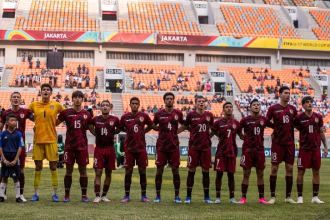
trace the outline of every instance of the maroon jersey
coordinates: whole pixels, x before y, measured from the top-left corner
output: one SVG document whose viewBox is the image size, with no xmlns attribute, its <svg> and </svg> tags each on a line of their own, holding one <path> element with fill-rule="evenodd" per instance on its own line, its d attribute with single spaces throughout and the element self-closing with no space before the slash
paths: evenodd
<svg viewBox="0 0 330 220">
<path fill-rule="evenodd" d="M 11 109 L 8 109 L 3 112 L 1 116 L 1 123 L 5 124 L 5 129 L 9 128 L 8 127 L 6 124 L 6 116 L 10 114 L 14 114 L 16 116 L 17 120 L 17 130 L 22 133 L 23 139 L 25 144 L 25 134 L 26 124 L 26 120 L 32 116 L 32 114 L 28 109 L 18 108 L 20 109 L 16 112 Z"/>
<path fill-rule="evenodd" d="M 314 148 L 319 148 L 321 144 L 320 128 L 323 128 L 323 120 L 321 115 L 314 112 L 311 116 L 312 117 L 307 116 L 304 112 L 295 117 L 294 124 L 300 132 L 299 138 L 300 140 L 300 149 L 307 151 L 311 150 Z"/>
<path fill-rule="evenodd" d="M 241 119 L 240 123 L 242 131 L 244 128 L 244 134 L 245 136 L 242 148 L 243 153 L 244 152 L 254 152 L 263 151 L 264 149 L 264 130 L 266 126 L 268 123 L 268 119 L 265 117 L 260 115 L 258 118 L 255 118 L 250 115 L 247 116 Z"/>
<path fill-rule="evenodd" d="M 146 151 L 145 133 L 144 132 L 145 125 L 151 126 L 153 123 L 147 113 L 139 112 L 135 116 L 130 113 L 124 114 L 121 118 L 119 127 L 126 132 L 126 136 L 124 144 L 125 150 L 126 151 L 133 153 L 143 152 Z"/>
<path fill-rule="evenodd" d="M 289 104 L 285 107 L 284 107 L 279 104 L 273 104 L 269 109 L 266 116 L 269 120 L 273 120 L 274 126 L 274 131 L 273 133 L 274 137 L 273 141 L 275 144 L 282 145 L 294 145 L 294 132 L 293 121 L 296 115 L 297 115 L 297 111 L 295 107 L 294 106 Z"/>
<path fill-rule="evenodd" d="M 159 133 L 156 145 L 156 149 L 162 151 L 168 152 L 173 151 L 179 147 L 179 141 L 177 133 L 178 127 L 178 123 L 183 124 L 183 115 L 181 111 L 176 109 L 172 109 L 174 110 L 170 113 L 167 113 L 164 108 L 161 110 L 156 112 L 153 122 L 156 125 L 160 124 L 159 125 Z"/>
<path fill-rule="evenodd" d="M 211 146 L 211 141 L 209 133 L 210 133 L 210 127 L 213 126 L 214 122 L 213 114 L 210 112 L 205 111 L 203 115 L 198 114 L 197 111 L 192 111 L 187 114 L 186 120 L 183 124 L 188 127 L 190 126 L 190 131 L 189 148 L 193 148 L 194 150 L 203 151 L 207 151 Z"/>
<path fill-rule="evenodd" d="M 216 156 L 235 157 L 237 156 L 237 152 L 236 135 L 237 133 L 241 133 L 241 128 L 240 124 L 236 119 L 232 118 L 232 119 L 228 121 L 224 118 L 221 118 L 216 121 L 214 126 L 213 128 L 213 132 L 219 133 L 219 142 L 217 147 Z"/>
<path fill-rule="evenodd" d="M 96 147 L 105 148 L 113 147 L 114 146 L 114 142 L 113 141 L 115 133 L 115 129 L 119 126 L 119 118 L 111 115 L 106 119 L 101 115 L 93 118 L 93 125 L 95 126 L 96 140 Z"/>
<path fill-rule="evenodd" d="M 88 125 L 92 124 L 93 122 L 91 116 L 89 112 L 85 110 L 82 110 L 78 112 L 72 108 L 68 109 L 66 109 L 61 112 L 57 118 L 61 121 L 65 121 L 67 128 L 65 144 L 65 149 L 68 150 L 87 150 L 88 148 L 88 144 L 87 135 L 86 133 L 88 129 Z"/>
</svg>

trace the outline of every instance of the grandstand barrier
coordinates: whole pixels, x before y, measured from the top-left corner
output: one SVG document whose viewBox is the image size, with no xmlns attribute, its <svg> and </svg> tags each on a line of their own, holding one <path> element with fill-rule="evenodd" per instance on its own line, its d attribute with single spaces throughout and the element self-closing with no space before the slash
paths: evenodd
<svg viewBox="0 0 330 220">
<path fill-rule="evenodd" d="M 309 50 L 326 51 L 330 51 L 330 41 L 322 40 L 312 40 L 294 39 L 283 39 L 282 42 L 280 50 L 281 49 L 303 50 Z"/>
</svg>

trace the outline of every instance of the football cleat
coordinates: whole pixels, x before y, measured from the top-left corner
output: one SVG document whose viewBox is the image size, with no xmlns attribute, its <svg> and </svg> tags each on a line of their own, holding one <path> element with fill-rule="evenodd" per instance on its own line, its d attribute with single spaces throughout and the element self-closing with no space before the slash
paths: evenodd
<svg viewBox="0 0 330 220">
<path fill-rule="evenodd" d="M 36 193 L 30 200 L 32 202 L 39 201 L 39 197 Z"/>
<path fill-rule="evenodd" d="M 297 204 L 296 203 L 291 197 L 290 197 L 289 197 L 285 199 L 285 203 Z"/>
<path fill-rule="evenodd" d="M 53 202 L 59 202 L 58 196 L 55 194 L 53 194 L 52 199 Z"/>
<path fill-rule="evenodd" d="M 102 196 L 101 199 L 102 202 L 110 203 L 111 201 L 104 196 Z"/>
<path fill-rule="evenodd" d="M 213 204 L 214 202 L 209 198 L 211 197 L 204 197 L 204 198 L 203 202 L 206 203 Z"/>
<path fill-rule="evenodd" d="M 82 198 L 82 202 L 87 203 L 89 202 L 89 198 L 88 200 L 87 196 L 82 196 L 81 200 Z"/>
<path fill-rule="evenodd" d="M 16 197 L 16 202 L 19 203 L 24 203 L 22 199 L 19 197 L 17 199 Z"/>
<path fill-rule="evenodd" d="M 174 202 L 175 203 L 182 203 L 182 202 L 179 197 L 175 197 Z"/>
<path fill-rule="evenodd" d="M 188 204 L 192 203 L 191 202 L 191 197 L 188 197 L 187 195 L 185 202 L 183 203 Z"/>
<path fill-rule="evenodd" d="M 62 201 L 65 202 L 69 202 L 70 200 L 70 196 L 65 196 L 64 200 Z"/>
<path fill-rule="evenodd" d="M 260 198 L 258 202 L 258 203 L 267 204 L 271 204 L 266 200 L 264 199 L 266 198 Z"/>
<path fill-rule="evenodd" d="M 269 203 L 270 204 L 275 204 L 276 202 L 276 198 L 274 197 L 270 197 L 272 198 L 268 201 Z"/>
<path fill-rule="evenodd" d="M 235 199 L 236 198 L 231 198 L 229 201 L 229 203 L 235 204 L 239 204 L 238 203 Z"/>
<path fill-rule="evenodd" d="M 7 197 L 5 193 L 4 198 L 4 200 L 7 200 Z"/>
<path fill-rule="evenodd" d="M 155 203 L 157 203 L 161 202 L 161 197 L 159 196 L 157 196 L 154 200 Z"/>
<path fill-rule="evenodd" d="M 247 203 L 247 201 L 245 197 L 242 197 L 240 201 L 239 200 L 238 204 L 243 204 Z"/>
<path fill-rule="evenodd" d="M 216 198 L 214 202 L 216 204 L 220 204 L 221 202 L 220 198 Z"/>
<path fill-rule="evenodd" d="M 130 197 L 126 196 L 125 196 L 123 200 L 120 202 L 125 203 L 130 202 Z"/>
<path fill-rule="evenodd" d="M 0 197 L 0 202 L 5 202 L 5 201 L 4 197 Z"/>
<path fill-rule="evenodd" d="M 300 195 L 297 199 L 297 204 L 303 204 L 303 197 L 301 196 Z"/>
<path fill-rule="evenodd" d="M 94 199 L 93 203 L 97 203 L 96 204 L 100 203 L 101 199 L 101 198 L 102 197 L 98 196 Z"/>
<path fill-rule="evenodd" d="M 324 204 L 324 202 L 320 200 L 316 195 L 315 197 L 313 197 L 311 202 L 314 204 Z"/>
<path fill-rule="evenodd" d="M 21 196 L 20 194 L 20 197 L 24 203 L 27 201 L 22 194 Z"/>
<path fill-rule="evenodd" d="M 141 202 L 148 203 L 150 203 L 150 201 L 146 196 L 142 196 L 141 198 Z"/>
</svg>

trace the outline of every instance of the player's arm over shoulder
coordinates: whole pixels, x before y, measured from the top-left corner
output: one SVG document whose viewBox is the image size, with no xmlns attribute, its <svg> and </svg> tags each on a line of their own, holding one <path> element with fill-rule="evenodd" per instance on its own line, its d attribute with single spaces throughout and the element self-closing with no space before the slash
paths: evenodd
<svg viewBox="0 0 330 220">
<path fill-rule="evenodd" d="M 32 113 L 34 113 L 35 102 L 32 102 L 28 107 L 27 109 Z"/>
<path fill-rule="evenodd" d="M 57 126 L 62 123 L 65 119 L 65 117 L 66 111 L 64 110 L 62 111 L 61 111 L 56 120 L 56 126 Z"/>
<path fill-rule="evenodd" d="M 65 110 L 65 107 L 60 104 L 61 103 L 55 102 L 54 102 L 56 106 L 57 112 L 58 113 L 63 112 L 61 111 Z"/>
</svg>

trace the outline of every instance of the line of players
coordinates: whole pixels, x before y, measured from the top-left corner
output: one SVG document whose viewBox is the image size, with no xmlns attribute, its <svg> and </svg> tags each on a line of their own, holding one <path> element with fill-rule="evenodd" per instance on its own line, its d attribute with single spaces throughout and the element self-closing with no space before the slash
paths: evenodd
<svg viewBox="0 0 330 220">
<path fill-rule="evenodd" d="M 287 87 L 280 87 L 280 103 L 271 106 L 266 117 L 259 115 L 260 107 L 258 100 L 254 100 L 250 103 L 251 115 L 244 118 L 239 123 L 233 116 L 233 103 L 227 102 L 223 105 L 224 117 L 214 122 L 212 113 L 205 111 L 205 100 L 203 96 L 197 96 L 195 100 L 196 110 L 188 113 L 185 122 L 181 111 L 173 108 L 175 97 L 173 93 L 166 93 L 163 97 L 165 105 L 165 109 L 158 111 L 152 121 L 147 114 L 139 111 L 140 101 L 134 96 L 130 101 L 131 112 L 122 116 L 120 120 L 116 117 L 109 114 L 110 110 L 110 102 L 106 100 L 102 101 L 101 106 L 102 115 L 93 118 L 90 112 L 82 109 L 83 95 L 80 91 L 75 91 L 72 95 L 73 108 L 65 109 L 58 103 L 50 101 L 53 87 L 44 83 L 41 87 L 42 101 L 32 103 L 27 110 L 19 107 L 21 95 L 15 91 L 11 96 L 12 108 L 5 111 L 1 118 L 0 129 L 4 126 L 6 115 L 15 114 L 18 120 L 17 130 L 21 132 L 25 140 L 25 124 L 27 119 L 34 115 L 35 126 L 33 158 L 36 166 L 34 180 L 35 196 L 29 201 L 39 201 L 39 186 L 43 159 L 49 160 L 54 192 L 52 198 L 55 203 L 59 201 L 57 196 L 58 176 L 55 163 L 58 159 L 55 127 L 65 121 L 67 128 L 65 145 L 64 162 L 66 166 L 66 173 L 64 178 L 65 194 L 64 202 L 70 202 L 70 192 L 74 163 L 78 164 L 80 175 L 80 182 L 83 202 L 89 202 L 87 195 L 87 178 L 86 167 L 89 162 L 88 150 L 87 129 L 96 137 L 96 145 L 93 165 L 95 172 L 94 190 L 96 195 L 93 203 L 110 202 L 106 197 L 111 181 L 111 173 L 115 168 L 115 151 L 113 145 L 114 135 L 120 132 L 126 132 L 125 147 L 125 195 L 122 203 L 130 202 L 130 191 L 133 168 L 137 164 L 140 177 L 141 193 L 141 202 L 150 202 L 146 196 L 147 181 L 146 176 L 146 169 L 148 162 L 146 149 L 145 134 L 152 129 L 160 132 L 156 145 L 156 160 L 157 170 L 155 179 L 156 195 L 154 202 L 161 202 L 161 189 L 164 167 L 167 163 L 171 164 L 175 192 L 174 203 L 182 203 L 179 197 L 180 183 L 179 167 L 180 159 L 178 134 L 186 130 L 190 131 L 189 147 L 187 165 L 189 169 L 187 180 L 187 196 L 184 203 L 191 203 L 195 172 L 198 166 L 202 167 L 204 195 L 204 203 L 220 203 L 222 179 L 223 172 L 227 172 L 228 180 L 230 203 L 246 204 L 246 196 L 252 167 L 256 167 L 259 203 L 272 204 L 276 202 L 275 195 L 277 172 L 280 163 L 285 160 L 286 176 L 286 197 L 285 202 L 295 203 L 291 197 L 295 146 L 294 145 L 294 126 L 300 131 L 300 145 L 298 161 L 298 174 L 297 179 L 298 203 L 303 203 L 302 192 L 305 169 L 313 168 L 313 203 L 324 203 L 318 199 L 319 184 L 320 180 L 319 173 L 321 161 L 320 144 L 324 143 L 324 156 L 328 154 L 326 140 L 323 131 L 323 121 L 321 116 L 313 111 L 313 99 L 305 96 L 302 101 L 305 112 L 298 115 L 295 107 L 289 104 L 291 90 Z M 265 167 L 265 159 L 263 141 L 264 130 L 266 126 L 274 128 L 272 146 L 270 185 L 271 197 L 270 201 L 266 201 L 264 197 L 264 184 L 263 171 Z M 240 164 L 244 171 L 242 185 L 242 199 L 238 202 L 234 198 L 235 185 L 234 174 L 236 170 L 236 158 L 237 154 L 236 135 L 244 140 Z M 211 159 L 211 139 L 214 134 L 219 138 L 214 166 L 216 172 L 216 201 L 211 200 L 209 194 Z M 12 178 L 20 178 L 20 198 L 22 202 L 26 201 L 23 195 L 24 183 L 24 170 L 25 152 L 20 155 L 20 175 Z M 101 178 L 104 167 L 106 176 L 101 194 Z M 4 201 L 5 193 L 1 182 L 0 201 Z"/>
</svg>

